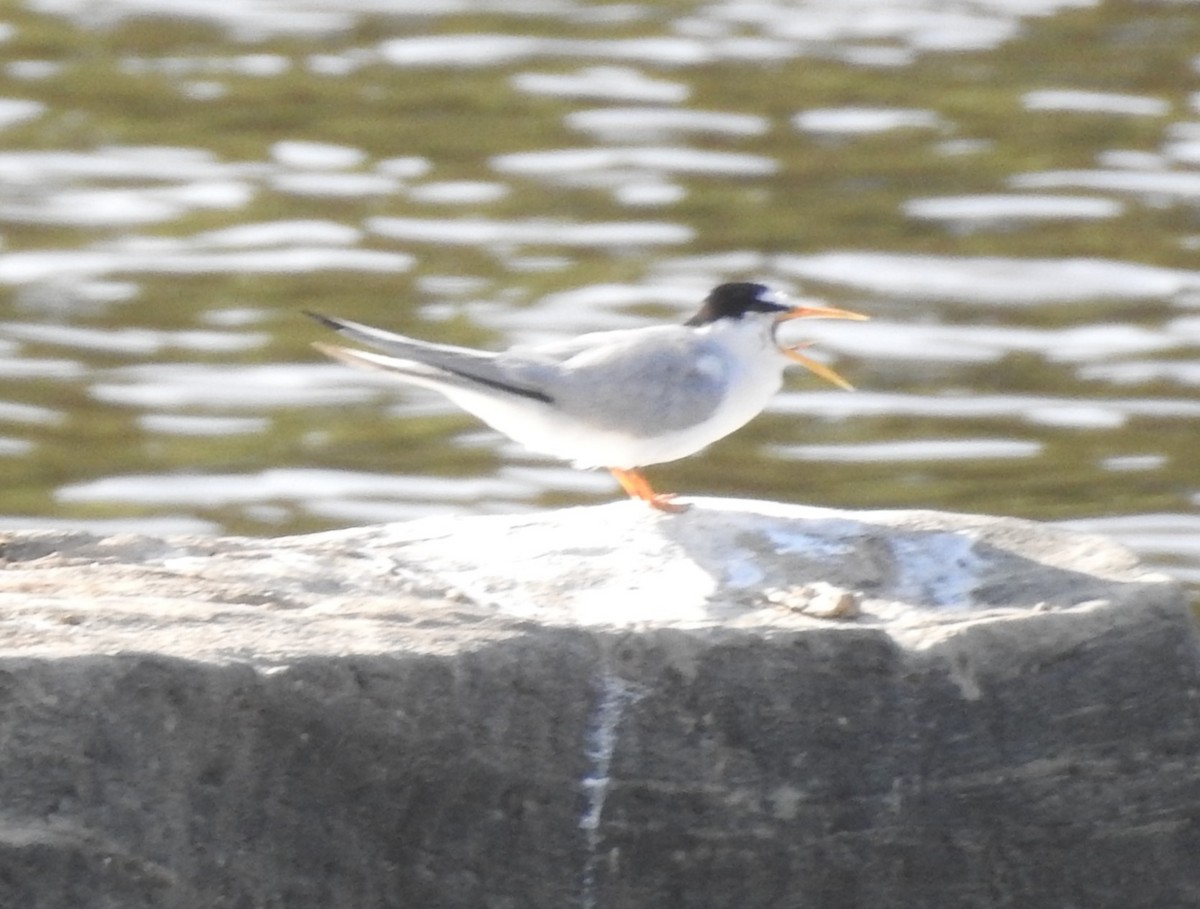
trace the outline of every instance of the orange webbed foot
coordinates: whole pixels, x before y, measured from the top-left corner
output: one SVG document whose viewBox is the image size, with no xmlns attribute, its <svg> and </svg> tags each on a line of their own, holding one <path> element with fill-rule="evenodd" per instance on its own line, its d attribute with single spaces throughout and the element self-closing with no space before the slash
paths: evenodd
<svg viewBox="0 0 1200 909">
<path fill-rule="evenodd" d="M 611 472 L 629 496 L 646 502 L 653 508 L 660 511 L 674 514 L 681 513 L 689 509 L 689 505 L 674 501 L 675 497 L 671 494 L 656 493 L 642 474 L 636 469 L 609 468 Z"/>
</svg>

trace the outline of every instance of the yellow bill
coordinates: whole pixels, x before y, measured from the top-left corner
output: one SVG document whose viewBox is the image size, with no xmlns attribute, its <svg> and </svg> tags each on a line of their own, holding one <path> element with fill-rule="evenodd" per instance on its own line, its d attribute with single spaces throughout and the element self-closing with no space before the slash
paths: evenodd
<svg viewBox="0 0 1200 909">
<path fill-rule="evenodd" d="M 816 375 L 837 386 L 847 390 L 854 390 L 853 386 L 830 367 L 801 353 L 804 348 L 811 346 L 811 342 L 803 342 L 790 347 L 779 346 L 780 352 L 790 359 L 799 363 Z M 790 320 L 805 318 L 825 318 L 855 320 L 868 320 L 869 316 L 845 310 L 828 307 L 816 307 L 796 306 L 776 318 L 776 326 Z"/>
</svg>

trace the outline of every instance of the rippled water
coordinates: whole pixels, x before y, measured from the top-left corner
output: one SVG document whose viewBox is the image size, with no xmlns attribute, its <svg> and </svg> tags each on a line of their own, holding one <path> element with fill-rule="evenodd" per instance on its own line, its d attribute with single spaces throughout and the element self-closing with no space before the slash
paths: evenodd
<svg viewBox="0 0 1200 909">
<path fill-rule="evenodd" d="M 0 508 L 5 526 L 64 524 L 155 531 L 282 533 L 431 514 L 522 510 L 618 497 L 611 478 L 537 460 L 436 398 L 321 359 L 308 345 L 327 338 L 299 309 L 343 315 L 442 341 L 494 347 L 683 318 L 713 283 L 754 278 L 875 316 L 870 323 L 806 323 L 804 332 L 861 390 L 850 395 L 797 373 L 766 415 L 700 456 L 650 470 L 662 489 L 854 507 L 925 507 L 1022 515 L 1115 534 L 1159 564 L 1200 585 L 1200 268 L 1200 20 L 1190 4 L 1027 0 L 840 0 L 595 3 L 566 0 L 342 0 L 205 0 L 32 0 L 10 5 L 0 26 Z"/>
</svg>

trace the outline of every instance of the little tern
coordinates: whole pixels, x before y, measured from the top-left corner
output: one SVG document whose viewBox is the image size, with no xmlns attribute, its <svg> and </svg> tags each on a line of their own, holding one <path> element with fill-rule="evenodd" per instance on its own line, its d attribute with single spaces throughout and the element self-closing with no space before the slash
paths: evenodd
<svg viewBox="0 0 1200 909">
<path fill-rule="evenodd" d="M 709 293 L 698 312 L 682 324 L 588 333 L 567 341 L 492 352 L 423 341 L 348 320 L 311 313 L 306 314 L 348 338 L 382 351 L 377 353 L 317 343 L 313 345 L 329 357 L 356 366 L 383 370 L 403 382 L 437 391 L 496 430 L 532 450 L 571 462 L 578 468 L 607 468 L 630 496 L 668 513 L 685 510 L 671 495 L 655 493 L 638 468 L 688 457 L 751 421 L 781 387 L 783 371 L 789 361 L 799 362 L 820 377 L 846 389 L 852 386 L 829 367 L 801 353 L 808 343 L 785 346 L 775 338 L 781 324 L 799 318 L 866 319 L 864 315 L 840 309 L 789 304 L 786 298 L 762 284 L 741 282 L 721 284 Z"/>
</svg>

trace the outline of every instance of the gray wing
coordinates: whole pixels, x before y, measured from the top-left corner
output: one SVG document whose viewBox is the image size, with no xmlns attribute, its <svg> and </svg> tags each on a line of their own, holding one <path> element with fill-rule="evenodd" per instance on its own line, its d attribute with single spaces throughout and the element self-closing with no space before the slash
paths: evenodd
<svg viewBox="0 0 1200 909">
<path fill-rule="evenodd" d="M 546 385 L 551 376 L 545 371 L 522 369 L 507 356 L 463 347 L 426 342 L 352 321 L 306 312 L 310 317 L 348 338 L 369 345 L 390 355 L 383 356 L 320 344 L 314 345 L 325 354 L 353 365 L 381 369 L 422 384 L 443 385 L 477 389 L 481 386 L 552 404 L 554 397 Z"/>
<path fill-rule="evenodd" d="M 729 365 L 719 348 L 684 326 L 664 326 L 652 328 L 601 333 L 580 338 L 556 348 L 543 348 L 538 351 L 557 360 L 554 390 L 556 408 L 586 420 L 591 424 L 637 437 L 651 436 L 696 425 L 711 416 L 722 402 L 729 380 Z"/>
<path fill-rule="evenodd" d="M 355 365 L 382 369 L 420 384 L 495 389 L 545 403 L 592 426 L 639 437 L 653 436 L 703 423 L 720 405 L 729 381 L 729 364 L 718 348 L 682 325 L 593 333 L 551 345 L 514 349 L 500 354 L 422 341 L 355 322 L 308 313 L 311 317 L 347 337 L 388 353 L 390 357 L 318 344 L 327 355 Z"/>
</svg>

